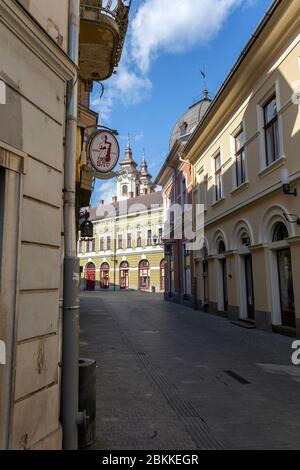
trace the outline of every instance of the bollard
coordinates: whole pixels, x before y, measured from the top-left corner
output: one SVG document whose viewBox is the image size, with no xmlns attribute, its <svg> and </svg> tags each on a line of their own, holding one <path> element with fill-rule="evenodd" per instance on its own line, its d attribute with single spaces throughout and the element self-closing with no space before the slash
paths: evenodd
<svg viewBox="0 0 300 470">
<path fill-rule="evenodd" d="M 79 412 L 84 413 L 85 417 L 82 424 L 78 425 L 78 449 L 88 447 L 94 443 L 96 436 L 96 360 L 81 358 L 79 361 Z"/>
</svg>

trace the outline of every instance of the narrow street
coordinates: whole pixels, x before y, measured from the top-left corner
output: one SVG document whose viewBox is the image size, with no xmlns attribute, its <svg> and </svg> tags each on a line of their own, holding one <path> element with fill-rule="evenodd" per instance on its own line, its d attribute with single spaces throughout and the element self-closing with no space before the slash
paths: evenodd
<svg viewBox="0 0 300 470">
<path fill-rule="evenodd" d="M 161 295 L 136 292 L 99 292 L 81 293 L 81 356 L 97 359 L 97 434 L 96 449 L 143 449 L 148 450 L 157 449 L 300 449 L 300 368 L 291 365 L 291 338 L 252 329 L 246 329 L 233 325 L 226 319 L 165 302 Z"/>
</svg>

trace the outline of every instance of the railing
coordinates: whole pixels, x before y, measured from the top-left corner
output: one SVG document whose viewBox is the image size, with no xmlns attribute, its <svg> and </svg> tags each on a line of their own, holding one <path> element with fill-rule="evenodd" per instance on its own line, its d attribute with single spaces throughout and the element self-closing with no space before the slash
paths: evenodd
<svg viewBox="0 0 300 470">
<path fill-rule="evenodd" d="M 127 21 L 131 0 L 129 3 L 124 0 L 82 0 L 80 7 L 80 15 L 81 19 L 95 20 L 101 21 L 101 15 L 105 15 L 109 17 L 115 21 L 121 26 L 124 21 Z M 93 13 L 90 16 L 89 13 Z"/>
</svg>

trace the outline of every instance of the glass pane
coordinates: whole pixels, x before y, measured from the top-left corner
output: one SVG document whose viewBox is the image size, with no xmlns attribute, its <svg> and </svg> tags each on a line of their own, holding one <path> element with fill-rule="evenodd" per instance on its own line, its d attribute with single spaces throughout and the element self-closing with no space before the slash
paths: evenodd
<svg viewBox="0 0 300 470">
<path fill-rule="evenodd" d="M 277 121 L 273 123 L 274 141 L 274 147 L 275 145 L 274 154 L 274 160 L 278 158 L 279 158 L 279 144 L 279 132 L 278 121 Z"/>
<path fill-rule="evenodd" d="M 215 168 L 217 172 L 221 167 L 221 157 L 219 154 L 215 159 Z"/>
<path fill-rule="evenodd" d="M 268 124 L 271 120 L 275 118 L 277 114 L 277 106 L 276 97 L 275 97 L 265 106 L 264 110 L 265 118 L 265 124 Z"/>
<path fill-rule="evenodd" d="M 241 131 L 236 137 L 236 152 L 237 152 L 244 146 L 245 140 L 245 135 L 243 131 Z"/>
<path fill-rule="evenodd" d="M 266 149 L 267 165 L 268 165 L 274 161 L 274 155 L 273 136 L 273 131 L 272 127 L 271 127 L 266 130 Z"/>
</svg>

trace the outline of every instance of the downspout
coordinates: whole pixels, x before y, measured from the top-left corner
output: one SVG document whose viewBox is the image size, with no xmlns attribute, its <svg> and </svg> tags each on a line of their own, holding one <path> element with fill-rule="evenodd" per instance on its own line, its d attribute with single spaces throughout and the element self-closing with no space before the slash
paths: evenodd
<svg viewBox="0 0 300 470">
<path fill-rule="evenodd" d="M 63 431 L 63 450 L 76 450 L 78 446 L 78 393 L 79 371 L 78 363 L 79 358 L 79 262 L 77 258 L 76 249 L 77 234 L 76 225 L 76 156 L 78 89 L 78 74 L 68 83 L 67 92 L 66 139 L 64 170 L 64 273 L 63 300 L 63 327 L 62 350 L 62 374 L 61 397 L 61 415 Z M 68 54 L 72 61 L 78 66 L 79 46 L 79 26 L 80 0 L 69 0 L 69 39 Z"/>
</svg>

